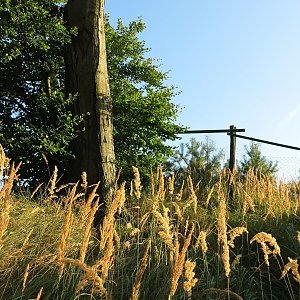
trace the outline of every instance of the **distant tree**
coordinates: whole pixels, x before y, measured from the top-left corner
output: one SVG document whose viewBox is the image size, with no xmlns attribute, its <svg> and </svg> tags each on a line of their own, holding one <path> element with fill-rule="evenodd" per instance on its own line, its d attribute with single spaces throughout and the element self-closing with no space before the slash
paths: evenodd
<svg viewBox="0 0 300 300">
<path fill-rule="evenodd" d="M 245 146 L 246 155 L 243 156 L 243 160 L 239 162 L 238 167 L 238 175 L 244 180 L 249 170 L 253 170 L 253 171 L 257 176 L 260 180 L 263 176 L 274 176 L 275 174 L 278 170 L 278 162 L 274 162 L 269 160 L 264 156 L 262 154 L 260 149 L 260 145 L 252 142 L 249 147 Z"/>
<path fill-rule="evenodd" d="M 180 143 L 179 149 L 175 150 L 174 155 L 168 162 L 168 170 L 173 171 L 178 179 L 183 179 L 190 175 L 195 183 L 201 182 L 201 185 L 204 186 L 210 182 L 216 180 L 222 165 L 222 159 L 224 158 L 224 154 L 223 150 L 217 150 L 214 142 L 207 136 L 204 142 L 200 142 L 193 138 L 190 141 L 190 143 Z"/>
</svg>

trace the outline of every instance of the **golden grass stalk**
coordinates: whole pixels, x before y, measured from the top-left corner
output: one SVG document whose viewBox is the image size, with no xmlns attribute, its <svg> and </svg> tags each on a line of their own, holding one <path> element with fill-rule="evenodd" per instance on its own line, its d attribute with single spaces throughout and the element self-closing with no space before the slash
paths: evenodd
<svg viewBox="0 0 300 300">
<path fill-rule="evenodd" d="M 81 222 L 86 222 L 87 216 L 90 215 L 91 210 L 92 208 L 92 204 L 95 198 L 96 197 L 98 196 L 97 192 L 100 183 L 97 183 L 94 187 L 92 191 L 89 195 L 87 200 L 84 205 L 81 216 Z M 100 201 L 98 200 L 97 200 L 98 202 Z"/>
<path fill-rule="evenodd" d="M 154 176 L 152 170 L 151 171 L 151 194 L 153 199 L 154 199 L 155 193 L 155 183 Z"/>
<path fill-rule="evenodd" d="M 104 255 L 93 265 L 89 266 L 82 261 L 82 259 L 73 259 L 63 258 L 59 259 L 60 266 L 66 264 L 64 263 L 69 263 L 80 268 L 84 271 L 84 274 L 80 280 L 76 290 L 79 292 L 86 286 L 91 283 L 93 286 L 92 292 L 104 296 L 107 294 L 104 284 L 108 276 L 108 273 L 113 264 L 114 256 L 114 247 L 113 243 L 115 234 L 115 229 L 114 214 L 118 208 L 118 206 L 122 200 L 119 199 L 122 197 L 123 190 L 122 189 L 117 192 L 110 209 L 106 216 L 100 229 L 101 236 L 100 239 L 100 250 L 104 251 Z M 98 269 L 101 265 L 100 276 L 98 273 Z M 95 204 L 92 209 L 93 210 L 96 204 Z M 123 186 L 124 189 L 124 183 Z"/>
<path fill-rule="evenodd" d="M 22 248 L 27 244 L 31 235 L 34 230 L 33 227 L 25 238 L 23 244 L 22 243 Z"/>
<path fill-rule="evenodd" d="M 79 260 L 82 262 L 84 262 L 86 256 L 87 248 L 88 250 L 88 245 L 91 233 L 91 230 L 95 215 L 99 207 L 99 199 L 98 197 L 95 203 L 90 210 L 88 219 L 84 227 L 83 237 L 80 250 L 80 256 Z"/>
<path fill-rule="evenodd" d="M 141 191 L 142 189 L 140 177 L 139 171 L 137 167 L 133 166 L 132 167 L 134 175 L 134 192 L 137 199 L 140 199 L 141 195 Z"/>
<path fill-rule="evenodd" d="M 297 259 L 294 260 L 289 257 L 288 258 L 289 262 L 284 266 L 284 270 L 282 272 L 280 279 L 281 279 L 286 276 L 289 270 L 291 270 L 293 275 L 293 277 L 297 283 L 298 282 L 300 285 L 300 274 L 298 269 L 299 267 L 297 260 Z"/>
<path fill-rule="evenodd" d="M 86 190 L 88 186 L 87 175 L 87 174 L 84 170 L 81 175 L 82 183 L 81 182 L 81 187 Z"/>
<path fill-rule="evenodd" d="M 188 198 L 188 202 L 194 203 L 193 204 L 194 208 L 194 212 L 196 215 L 197 211 L 197 198 L 193 185 L 192 179 L 190 175 L 189 175 L 187 179 L 187 181 L 188 189 L 190 194 Z"/>
<path fill-rule="evenodd" d="M 42 295 L 43 289 L 43 287 L 41 287 L 37 296 L 36 300 L 40 300 Z"/>
<path fill-rule="evenodd" d="M 121 240 L 119 235 L 115 227 L 114 234 L 114 242 L 116 246 L 117 249 L 119 249 L 121 244 Z"/>
<path fill-rule="evenodd" d="M 240 260 L 242 256 L 241 254 L 240 254 L 236 256 L 231 265 L 231 269 L 234 269 L 239 265 L 240 261 Z"/>
<path fill-rule="evenodd" d="M 168 191 L 169 195 L 173 195 L 174 191 L 174 188 L 175 176 L 173 172 L 170 177 L 168 179 Z"/>
<path fill-rule="evenodd" d="M 132 230 L 133 226 L 132 227 L 132 223 L 128 222 L 130 223 L 126 223 L 126 229 L 128 230 Z"/>
<path fill-rule="evenodd" d="M 194 224 L 192 224 L 192 227 L 186 239 L 181 251 L 179 252 L 178 246 L 176 247 L 175 245 L 175 249 L 178 251 L 174 250 L 178 253 L 175 253 L 175 261 L 172 273 L 171 282 L 171 287 L 169 295 L 169 299 L 173 299 L 171 298 L 175 295 L 178 285 L 178 281 L 182 273 L 185 261 L 186 254 L 189 246 L 191 242 L 192 235 L 194 231 Z"/>
<path fill-rule="evenodd" d="M 228 245 L 233 248 L 235 247 L 234 242 L 235 238 L 236 238 L 241 235 L 245 232 L 248 233 L 247 228 L 243 227 L 237 227 L 232 229 L 228 232 L 230 240 L 228 241 Z"/>
<path fill-rule="evenodd" d="M 62 261 L 63 256 L 64 257 L 67 246 L 67 240 L 71 232 L 73 221 L 73 217 L 72 208 L 73 202 L 76 196 L 76 191 L 78 183 L 76 183 L 73 187 L 71 191 L 68 196 L 69 201 L 65 218 L 64 225 L 59 245 L 58 247 L 57 256 L 58 261 Z M 61 277 L 63 273 L 64 269 L 64 263 L 58 263 L 59 265 L 59 277 Z"/>
<path fill-rule="evenodd" d="M 130 234 L 131 237 L 133 237 L 139 234 L 140 233 L 140 229 L 138 228 L 133 228 Z"/>
<path fill-rule="evenodd" d="M 206 208 L 208 208 L 210 201 L 211 198 L 214 190 L 214 186 L 213 185 L 209 193 L 208 194 L 206 201 Z"/>
<path fill-rule="evenodd" d="M 161 231 L 158 232 L 158 233 L 172 252 L 174 249 L 173 238 L 173 234 L 172 230 L 173 226 L 170 222 L 169 213 L 169 209 L 167 208 L 162 204 L 163 210 L 163 214 L 156 210 L 153 210 L 153 214 L 158 221 L 159 222 Z"/>
<path fill-rule="evenodd" d="M 57 196 L 55 194 L 56 187 L 58 174 L 58 169 L 56 165 L 53 172 L 53 173 L 49 182 L 49 186 L 47 190 L 48 192 L 48 196 L 46 200 L 47 201 L 57 198 Z"/>
<path fill-rule="evenodd" d="M 30 199 L 33 199 L 34 196 L 43 185 L 44 183 L 43 182 L 39 184 L 31 194 Z"/>
<path fill-rule="evenodd" d="M 139 298 L 139 293 L 142 280 L 142 279 L 148 263 L 149 253 L 149 251 L 151 243 L 151 239 L 149 239 L 143 256 L 140 266 L 133 286 L 131 300 L 138 300 Z"/>
<path fill-rule="evenodd" d="M 101 266 L 101 277 L 102 287 L 108 276 L 108 273 L 111 268 L 113 264 L 114 258 L 114 237 L 116 233 L 115 224 L 115 213 L 124 205 L 125 199 L 125 181 L 117 191 L 107 213 L 103 220 L 103 222 L 100 228 L 100 238 L 99 245 L 100 251 L 105 252 L 101 259 L 98 260 L 94 266 L 97 271 L 98 266 Z"/>
<path fill-rule="evenodd" d="M 99 260 L 98 260 L 96 264 L 99 266 L 101 266 L 101 279 L 103 283 L 105 282 L 108 276 L 108 273 L 111 268 L 113 264 L 114 256 L 113 257 L 114 251 L 115 249 L 113 244 L 113 240 L 115 229 L 115 227 L 114 226 L 111 232 L 110 231 L 106 244 L 105 253 L 103 257 Z"/>
<path fill-rule="evenodd" d="M 7 180 L 4 184 L 0 192 L 0 200 L 3 199 L 3 204 L 2 211 L 0 217 L 0 250 L 3 246 L 3 242 L 4 244 L 3 238 L 7 230 L 10 218 L 11 206 L 10 197 L 11 191 L 13 187 L 14 180 L 17 179 L 17 173 L 21 164 L 19 163 L 16 168 L 13 162 L 12 164 L 9 176 Z"/>
<path fill-rule="evenodd" d="M 28 263 L 24 271 L 22 284 L 23 290 L 23 292 L 26 286 L 27 280 L 28 278 L 30 265 Z"/>
<path fill-rule="evenodd" d="M 297 231 L 297 239 L 300 245 L 300 231 Z"/>
<path fill-rule="evenodd" d="M 7 196 L 8 198 L 12 190 L 14 181 L 17 180 L 18 176 L 17 173 L 21 165 L 21 163 L 18 164 L 16 168 L 14 163 L 14 161 L 11 166 L 8 178 L 4 183 L 4 184 L 0 192 L 0 199 L 4 198 Z"/>
<path fill-rule="evenodd" d="M 189 219 L 190 218 L 186 219 L 185 223 L 184 236 L 186 236 L 188 231 L 190 222 L 189 223 Z"/>
<path fill-rule="evenodd" d="M 149 212 L 145 212 L 143 216 L 141 217 L 140 222 L 140 230 L 143 231 L 145 225 L 148 220 L 151 213 L 152 212 L 147 211 Z"/>
<path fill-rule="evenodd" d="M 129 241 L 125 241 L 123 245 L 123 248 L 125 251 L 130 249 L 131 245 Z"/>
<path fill-rule="evenodd" d="M 200 231 L 200 233 L 199 234 L 195 245 L 196 249 L 197 249 L 200 244 L 201 248 L 203 254 L 207 253 L 208 249 L 206 238 L 207 238 L 207 232 L 205 231 Z"/>
<path fill-rule="evenodd" d="M 227 236 L 227 228 L 226 219 L 227 209 L 224 195 L 220 192 L 219 191 L 220 199 L 220 203 L 218 219 L 218 241 L 222 247 L 222 259 L 224 266 L 225 271 L 225 275 L 228 279 L 230 272 L 230 261 L 229 248 Z"/>
<path fill-rule="evenodd" d="M 184 181 L 183 180 L 181 187 L 179 191 L 175 196 L 175 201 L 179 201 L 178 202 L 182 200 L 183 192 L 184 185 Z"/>
<path fill-rule="evenodd" d="M 1 144 L 0 145 L 0 176 L 1 178 L 4 174 L 4 170 L 9 168 L 9 162 L 10 162 L 9 158 L 6 157 L 4 150 Z"/>
<path fill-rule="evenodd" d="M 115 220 L 114 216 L 117 211 L 121 209 L 124 204 L 126 198 L 125 195 L 125 181 L 117 191 L 106 215 L 103 220 L 103 222 L 99 229 L 100 231 L 100 241 L 99 246 L 101 251 L 105 249 L 107 242 L 111 235 L 111 232 L 114 232 L 115 224 L 114 225 Z"/>
<path fill-rule="evenodd" d="M 257 233 L 250 241 L 250 244 L 256 241 L 256 242 L 261 244 L 261 248 L 264 254 L 264 260 L 267 266 L 269 266 L 269 254 L 271 254 L 275 256 L 278 255 L 280 255 L 280 248 L 275 238 L 270 234 L 263 232 L 259 232 L 261 233 Z M 273 249 L 269 248 L 272 247 Z"/>
<path fill-rule="evenodd" d="M 182 221 L 183 219 L 183 217 L 180 206 L 175 202 L 172 202 L 173 207 L 174 205 L 176 215 L 177 215 L 179 220 Z"/>
<path fill-rule="evenodd" d="M 253 202 L 253 198 L 249 195 L 248 195 L 246 191 L 243 190 L 243 218 L 249 210 L 253 211 L 253 212 L 255 211 L 255 207 Z"/>
<path fill-rule="evenodd" d="M 196 284 L 198 281 L 197 277 L 196 279 L 194 270 L 196 266 L 196 262 L 192 262 L 191 260 L 187 260 L 185 263 L 185 280 L 183 284 L 184 291 L 188 293 L 190 293 L 192 289 Z"/>
<path fill-rule="evenodd" d="M 161 167 L 158 167 L 157 172 L 157 180 L 159 180 L 159 184 L 157 193 L 154 195 L 153 200 L 153 204 L 152 208 L 153 210 L 157 210 L 159 205 L 159 202 L 163 202 L 165 199 L 165 193 L 164 182 L 164 178 L 163 174 L 162 169 Z"/>
<path fill-rule="evenodd" d="M 63 258 L 59 261 L 62 264 L 71 264 L 71 265 L 79 267 L 84 273 L 85 274 L 81 277 L 79 282 L 76 288 L 76 292 L 79 293 L 83 288 L 89 284 L 93 284 L 93 292 L 102 296 L 106 296 L 107 292 L 103 284 L 101 277 L 97 274 L 99 265 L 98 264 L 92 265 L 94 266 L 89 266 L 86 264 L 77 259 Z"/>
</svg>

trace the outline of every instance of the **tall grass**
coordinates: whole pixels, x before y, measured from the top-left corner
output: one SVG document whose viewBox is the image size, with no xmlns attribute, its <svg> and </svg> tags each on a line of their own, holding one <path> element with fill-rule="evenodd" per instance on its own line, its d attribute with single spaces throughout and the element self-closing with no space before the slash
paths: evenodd
<svg viewBox="0 0 300 300">
<path fill-rule="evenodd" d="M 178 187 L 174 186 L 174 176 L 165 179 L 161 167 L 153 176 L 150 191 L 144 190 L 140 181 L 138 169 L 133 167 L 134 181 L 130 184 L 120 184 L 111 203 L 106 203 L 106 214 L 99 228 L 92 227 L 94 215 L 102 202 L 97 194 L 98 186 L 88 187 L 88 174 L 83 174 L 81 182 L 60 187 L 57 182 L 57 169 L 47 187 L 36 192 L 33 200 L 28 195 L 12 193 L 13 184 L 17 177 L 18 166 L 10 163 L 0 147 L 0 170 L 6 179 L 0 191 L 0 299 L 252 299 L 300 299 L 300 279 L 298 263 L 300 252 L 299 234 L 300 216 L 299 183 L 281 183 L 267 177 L 260 180 L 251 171 L 243 182 L 234 177 L 235 194 L 234 199 L 228 197 L 228 173 L 224 170 L 217 184 L 207 187 L 206 192 L 200 190 L 190 177 Z"/>
</svg>

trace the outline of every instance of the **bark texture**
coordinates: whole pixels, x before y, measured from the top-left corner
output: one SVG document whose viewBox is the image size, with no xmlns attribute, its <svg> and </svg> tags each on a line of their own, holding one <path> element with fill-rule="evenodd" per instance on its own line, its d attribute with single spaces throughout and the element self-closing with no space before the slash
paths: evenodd
<svg viewBox="0 0 300 300">
<path fill-rule="evenodd" d="M 106 47 L 104 25 L 104 0 L 69 0 L 65 8 L 65 20 L 68 28 L 76 27 L 79 33 L 72 39 L 72 43 L 66 47 L 66 86 L 67 92 L 77 96 L 73 106 L 73 113 L 79 115 L 85 115 L 80 134 L 73 144 L 73 148 L 76 158 L 70 167 L 70 177 L 73 181 L 77 181 L 83 171 L 87 171 L 89 183 L 95 183 L 101 181 L 102 196 L 105 196 L 106 200 L 111 199 L 115 182 L 115 159 L 113 139 L 113 127 L 111 114 L 112 108 L 112 100 L 110 96 L 110 92 L 107 68 Z"/>
</svg>

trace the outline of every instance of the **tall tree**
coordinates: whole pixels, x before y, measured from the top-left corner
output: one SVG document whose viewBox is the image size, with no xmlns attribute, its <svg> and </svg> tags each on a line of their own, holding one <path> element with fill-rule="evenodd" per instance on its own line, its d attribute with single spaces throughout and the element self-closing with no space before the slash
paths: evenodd
<svg viewBox="0 0 300 300">
<path fill-rule="evenodd" d="M 77 137 L 73 142 L 72 148 L 76 158 L 71 163 L 69 173 L 72 179 L 78 179 L 83 171 L 87 172 L 90 183 L 95 183 L 101 180 L 103 195 L 106 198 L 110 199 L 113 193 L 113 188 L 115 184 L 115 159 L 113 139 L 113 129 L 111 113 L 112 107 L 107 69 L 106 47 L 104 17 L 104 0 L 69 0 L 65 8 L 65 15 L 66 25 L 69 30 L 75 27 L 78 30 L 76 36 L 73 36 L 72 41 L 67 47 L 66 52 L 66 89 L 69 94 L 76 95 L 76 99 L 73 104 L 73 113 L 78 116 L 83 115 L 82 127 Z"/>
<path fill-rule="evenodd" d="M 69 25 L 67 30 L 63 18 L 64 4 L 55 0 L 28 0 L 24 2 L 12 0 L 0 2 L 0 142 L 11 159 L 23 162 L 19 177 L 36 187 L 36 182 L 47 181 L 55 165 L 59 167 L 60 174 L 66 173 L 70 164 L 75 163 L 73 151 L 77 151 L 77 142 L 71 143 L 77 134 L 77 129 L 81 130 L 87 127 L 90 117 L 90 111 L 82 115 L 73 116 L 74 112 L 79 111 L 79 97 L 66 95 L 65 78 L 65 50 L 71 42 L 79 38 L 78 29 Z M 176 95 L 174 87 L 167 84 L 167 73 L 160 70 L 160 63 L 149 57 L 149 50 L 138 36 L 146 26 L 141 20 L 133 21 L 126 25 L 120 20 L 113 28 L 106 19 L 106 41 L 108 61 L 108 67 L 111 95 L 114 100 L 113 111 L 114 137 L 117 167 L 122 169 L 122 177 L 127 180 L 132 174 L 131 165 L 139 166 L 142 179 L 145 180 L 156 166 L 163 163 L 166 157 L 171 155 L 173 149 L 164 142 L 178 138 L 176 134 L 184 129 L 175 123 L 180 108 L 172 103 L 172 98 Z M 78 180 L 80 173 L 78 169 L 78 174 L 73 176 L 72 180 Z M 80 84 L 87 83 L 87 76 Z M 83 117 L 85 123 L 78 125 Z M 77 93 L 74 88 L 71 93 Z M 75 100 L 75 107 L 71 108 Z"/>
</svg>

